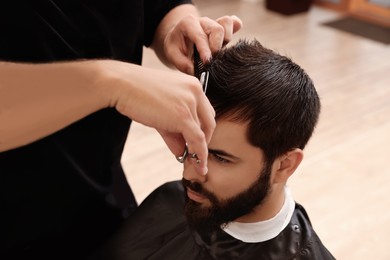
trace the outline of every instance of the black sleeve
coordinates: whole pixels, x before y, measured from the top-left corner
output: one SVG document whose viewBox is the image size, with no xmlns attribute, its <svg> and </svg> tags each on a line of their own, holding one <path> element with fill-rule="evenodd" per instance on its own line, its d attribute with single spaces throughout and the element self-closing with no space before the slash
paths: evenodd
<svg viewBox="0 0 390 260">
<path fill-rule="evenodd" d="M 167 13 L 178 5 L 192 3 L 192 0 L 145 0 L 144 9 L 145 14 L 144 33 L 145 31 L 144 45 L 148 47 L 151 45 L 156 29 L 160 22 Z"/>
</svg>

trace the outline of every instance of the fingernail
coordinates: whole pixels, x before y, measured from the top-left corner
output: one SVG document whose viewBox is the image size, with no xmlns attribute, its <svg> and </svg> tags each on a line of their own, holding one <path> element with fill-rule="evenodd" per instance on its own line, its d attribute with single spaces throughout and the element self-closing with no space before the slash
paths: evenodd
<svg viewBox="0 0 390 260">
<path fill-rule="evenodd" d="M 203 167 L 202 170 L 203 175 L 207 175 L 208 171 L 208 168 L 207 167 Z"/>
<path fill-rule="evenodd" d="M 203 63 L 207 63 L 210 62 L 211 58 L 212 60 L 212 56 L 211 52 L 207 53 L 205 56 L 205 61 L 204 59 Z"/>
</svg>

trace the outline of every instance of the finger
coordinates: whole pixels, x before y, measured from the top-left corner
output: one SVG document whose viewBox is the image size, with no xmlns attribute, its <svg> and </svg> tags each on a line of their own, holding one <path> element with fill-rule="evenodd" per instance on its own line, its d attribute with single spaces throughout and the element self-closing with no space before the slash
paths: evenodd
<svg viewBox="0 0 390 260">
<path fill-rule="evenodd" d="M 205 175 L 207 172 L 207 163 L 208 151 L 206 139 L 204 134 L 199 125 L 190 123 L 192 124 L 188 124 L 188 128 L 184 131 L 183 130 L 183 135 L 187 143 L 189 153 L 193 154 L 195 153 L 197 159 L 191 161 L 195 167 L 198 173 Z"/>
<path fill-rule="evenodd" d="M 207 166 L 208 150 L 206 138 L 205 133 L 202 131 L 200 122 L 199 121 L 197 113 L 197 108 L 195 107 L 192 114 L 192 118 L 188 118 L 187 120 L 183 121 L 183 125 L 182 134 L 186 142 L 188 148 L 188 152 L 192 154 L 196 154 L 196 159 L 191 161 L 194 165 L 197 172 L 203 175 L 207 173 Z"/>
<path fill-rule="evenodd" d="M 189 43 L 187 44 L 185 39 L 181 35 L 181 30 L 178 28 L 174 28 L 171 33 L 171 38 L 170 36 L 169 41 L 174 43 L 166 43 L 166 46 L 174 45 L 178 45 L 178 47 L 172 48 L 166 48 L 166 53 L 167 57 L 173 57 L 176 68 L 180 71 L 193 76 L 194 71 L 193 64 L 192 60 L 188 57 L 192 56 L 193 50 L 193 44 Z"/>
<path fill-rule="evenodd" d="M 199 18 L 193 16 L 189 16 L 185 18 L 184 18 L 180 24 L 180 29 L 183 36 L 187 37 L 190 41 L 191 43 L 195 44 L 198 51 L 203 62 L 206 62 L 211 59 L 212 55 L 212 52 L 209 46 L 209 41 L 207 33 L 204 30 L 201 25 L 199 21 Z"/>
<path fill-rule="evenodd" d="M 216 20 L 224 29 L 224 41 L 223 39 L 224 44 L 226 44 L 232 40 L 233 34 L 239 30 L 242 26 L 242 22 L 237 16 L 233 15 L 234 16 L 225 16 L 221 17 Z"/>
<path fill-rule="evenodd" d="M 198 108 L 198 116 L 202 131 L 204 133 L 207 144 L 210 142 L 211 138 L 216 126 L 215 117 L 215 111 L 206 96 L 204 96 L 204 98 L 200 100 Z"/>
<path fill-rule="evenodd" d="M 219 17 L 216 21 L 224 28 L 224 33 L 223 44 L 225 44 L 231 41 L 232 40 L 233 32 L 233 20 L 229 17 L 231 16 L 225 16 L 220 18 Z"/>
<path fill-rule="evenodd" d="M 203 93 L 202 96 L 199 100 L 197 114 L 193 117 L 199 119 L 189 122 L 193 124 L 190 129 L 194 130 L 193 136 L 193 140 L 185 134 L 185 139 L 187 142 L 189 152 L 197 155 L 191 161 L 196 167 L 199 173 L 204 174 L 207 172 L 208 144 L 210 141 L 216 125 L 215 118 L 215 112 L 209 101 Z M 198 132 L 200 125 L 201 132 Z"/>
<path fill-rule="evenodd" d="M 204 31 L 208 37 L 208 41 L 211 52 L 214 53 L 222 48 L 224 40 L 225 30 L 223 26 L 214 20 L 211 19 L 207 17 L 203 17 L 201 18 L 200 19 L 200 23 Z"/>
<path fill-rule="evenodd" d="M 173 55 L 170 57 L 175 57 L 175 65 L 178 70 L 189 75 L 194 75 L 194 69 L 193 62 L 177 48 L 173 48 L 176 50 L 172 50 L 171 54 L 169 55 Z"/>
</svg>

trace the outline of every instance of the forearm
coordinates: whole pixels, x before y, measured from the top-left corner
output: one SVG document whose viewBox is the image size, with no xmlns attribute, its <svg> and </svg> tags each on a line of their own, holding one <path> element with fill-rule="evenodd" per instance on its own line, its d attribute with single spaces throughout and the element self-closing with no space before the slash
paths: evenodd
<svg viewBox="0 0 390 260">
<path fill-rule="evenodd" d="M 198 18 L 199 14 L 197 8 L 191 4 L 184 4 L 176 7 L 169 12 L 162 20 L 157 28 L 151 47 L 162 62 L 169 67 L 173 66 L 168 60 L 165 53 L 164 48 L 164 41 L 167 34 L 181 19 L 187 16 L 192 15 Z M 183 49 L 187 46 L 182 46 Z"/>
<path fill-rule="evenodd" d="M 108 105 L 108 102 L 103 98 L 102 89 L 97 87 L 100 79 L 96 75 L 97 68 L 94 64 L 98 65 L 96 61 L 81 61 L 79 62 L 69 62 L 49 64 L 27 64 L 0 62 L 0 151 L 3 151 L 27 144 L 55 132 L 76 121 Z"/>
<path fill-rule="evenodd" d="M 84 61 L 34 65 L 30 64 L 0 63 L 0 152 L 27 144 L 51 134 L 88 115 L 105 107 L 114 107 L 122 114 L 140 123 L 157 129 L 163 136 L 164 140 L 175 155 L 181 154 L 186 142 L 197 154 L 202 163 L 198 166 L 201 172 L 205 172 L 207 157 L 207 144 L 215 127 L 214 111 L 203 92 L 199 82 L 196 78 L 182 73 L 157 70 L 123 62 L 110 60 L 95 60 L 93 61 Z"/>
</svg>

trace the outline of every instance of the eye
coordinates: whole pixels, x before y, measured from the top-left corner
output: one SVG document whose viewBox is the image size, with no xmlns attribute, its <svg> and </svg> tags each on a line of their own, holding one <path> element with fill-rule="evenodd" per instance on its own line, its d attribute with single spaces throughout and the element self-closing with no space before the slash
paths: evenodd
<svg viewBox="0 0 390 260">
<path fill-rule="evenodd" d="M 214 153 L 209 153 L 209 154 L 211 158 L 212 159 L 222 164 L 226 164 L 231 162 L 231 161 L 220 156 Z"/>
</svg>

